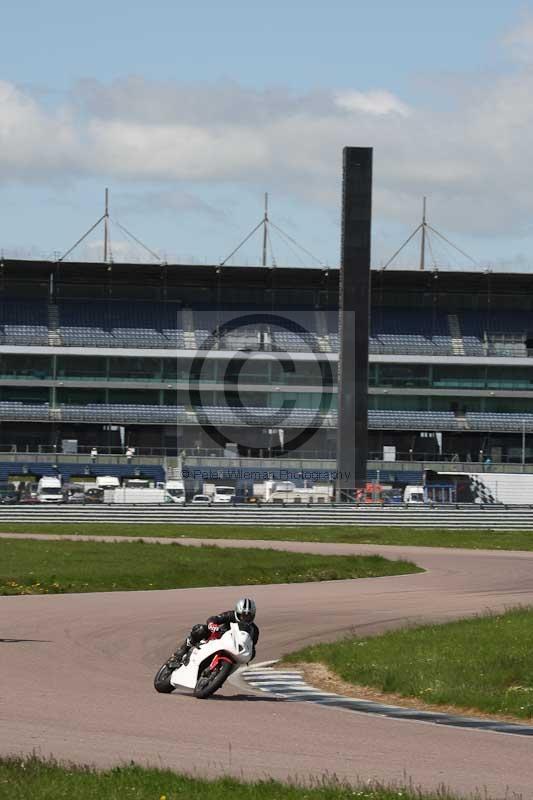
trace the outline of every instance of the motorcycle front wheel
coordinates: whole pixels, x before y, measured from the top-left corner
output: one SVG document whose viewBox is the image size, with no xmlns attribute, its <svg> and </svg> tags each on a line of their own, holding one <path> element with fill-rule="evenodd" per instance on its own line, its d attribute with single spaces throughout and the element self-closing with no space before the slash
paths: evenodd
<svg viewBox="0 0 533 800">
<path fill-rule="evenodd" d="M 202 670 L 199 676 L 193 693 L 196 698 L 204 699 L 210 696 L 221 687 L 231 673 L 234 665 L 227 661 L 220 661 L 213 671 L 208 665 Z"/>
<path fill-rule="evenodd" d="M 165 662 L 154 677 L 154 687 L 158 693 L 171 693 L 175 688 L 170 682 L 170 677 L 174 669 L 169 668 Z"/>
</svg>

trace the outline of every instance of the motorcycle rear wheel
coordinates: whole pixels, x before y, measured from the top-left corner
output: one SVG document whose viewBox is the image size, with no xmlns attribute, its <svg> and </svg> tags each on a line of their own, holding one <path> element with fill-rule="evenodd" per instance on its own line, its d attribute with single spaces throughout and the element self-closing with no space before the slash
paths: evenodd
<svg viewBox="0 0 533 800">
<path fill-rule="evenodd" d="M 233 669 L 233 665 L 227 661 L 220 661 L 215 669 L 211 670 L 209 666 L 205 667 L 200 674 L 193 693 L 196 698 L 200 699 L 204 699 L 210 696 L 222 686 Z"/>
<path fill-rule="evenodd" d="M 154 687 L 158 693 L 170 693 L 174 691 L 175 687 L 170 682 L 170 677 L 174 669 L 169 668 L 166 663 L 161 666 L 154 678 Z"/>
</svg>

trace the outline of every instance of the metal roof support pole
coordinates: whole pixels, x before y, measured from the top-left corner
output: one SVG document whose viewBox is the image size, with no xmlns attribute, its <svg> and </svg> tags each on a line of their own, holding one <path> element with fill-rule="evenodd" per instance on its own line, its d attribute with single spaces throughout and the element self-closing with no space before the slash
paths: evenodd
<svg viewBox="0 0 533 800">
<path fill-rule="evenodd" d="M 109 198 L 108 187 L 105 190 L 105 201 L 104 224 L 104 263 L 107 263 L 108 257 L 108 240 L 109 232 L 108 228 L 109 222 Z"/>
<path fill-rule="evenodd" d="M 419 268 L 422 272 L 425 268 L 425 261 L 426 239 L 426 229 L 427 225 L 426 214 L 426 196 L 423 199 L 423 216 L 421 228 L 422 233 L 421 238 L 421 243 L 420 266 Z"/>
<path fill-rule="evenodd" d="M 264 209 L 263 232 L 263 239 L 262 262 L 262 266 L 266 268 L 267 262 L 267 248 L 268 226 L 268 193 L 265 193 L 264 200 Z"/>
</svg>

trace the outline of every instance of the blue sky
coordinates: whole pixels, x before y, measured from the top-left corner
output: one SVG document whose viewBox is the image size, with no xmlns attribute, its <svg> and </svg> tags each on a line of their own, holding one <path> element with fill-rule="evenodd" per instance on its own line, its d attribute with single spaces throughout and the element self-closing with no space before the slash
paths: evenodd
<svg viewBox="0 0 533 800">
<path fill-rule="evenodd" d="M 375 146 L 374 264 L 382 264 L 419 221 L 422 194 L 429 195 L 430 221 L 484 266 L 526 269 L 533 263 L 533 192 L 530 97 L 533 90 L 533 12 L 522 3 L 438 2 L 311 3 L 213 3 L 127 2 L 76 4 L 27 2 L 3 10 L 0 56 L 0 246 L 6 254 L 38 256 L 66 250 L 101 213 L 104 186 L 111 187 L 112 215 L 169 260 L 218 261 L 227 255 L 262 216 L 262 192 L 270 191 L 272 219 L 324 262 L 336 263 L 339 247 L 340 153 L 343 144 Z M 137 256 L 118 229 L 113 234 L 116 260 Z M 299 264 L 298 257 L 273 236 L 276 262 Z M 241 261 L 253 264 L 261 251 L 258 237 L 243 249 Z M 101 237 L 97 232 L 80 252 L 80 257 L 98 257 Z M 434 244 L 436 263 L 467 266 Z M 405 252 L 405 264 L 417 257 L 413 250 Z"/>
</svg>

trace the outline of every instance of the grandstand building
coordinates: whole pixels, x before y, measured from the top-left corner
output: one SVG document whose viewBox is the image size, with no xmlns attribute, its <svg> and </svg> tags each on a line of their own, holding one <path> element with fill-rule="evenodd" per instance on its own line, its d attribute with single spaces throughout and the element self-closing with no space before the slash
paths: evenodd
<svg viewBox="0 0 533 800">
<path fill-rule="evenodd" d="M 137 453 L 175 455 L 182 452 L 210 456 L 229 454 L 261 457 L 290 455 L 316 459 L 334 458 L 336 437 L 337 313 L 339 271 L 328 269 L 45 262 L 0 260 L 0 445 L 3 451 L 61 452 L 68 440 L 80 452 L 135 449 Z M 533 462 L 533 275 L 483 272 L 416 271 L 372 270 L 369 391 L 369 448 L 372 458 L 382 458 L 384 450 L 399 460 L 451 460 L 500 463 Z"/>
</svg>

